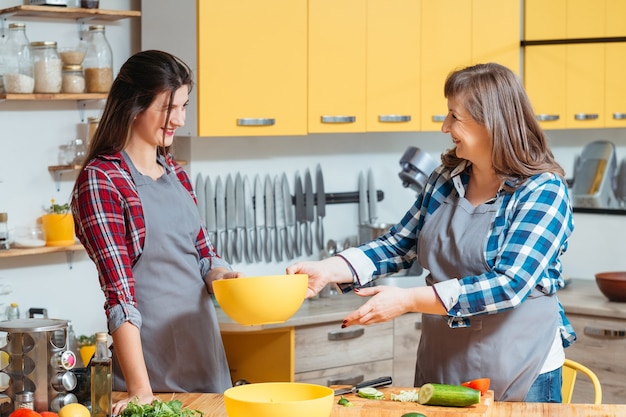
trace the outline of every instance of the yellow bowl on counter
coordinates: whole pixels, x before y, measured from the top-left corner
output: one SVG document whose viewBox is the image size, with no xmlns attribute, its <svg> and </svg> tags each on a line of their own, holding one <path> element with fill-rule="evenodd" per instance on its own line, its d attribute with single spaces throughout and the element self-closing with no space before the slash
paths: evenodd
<svg viewBox="0 0 626 417">
<path fill-rule="evenodd" d="M 305 299 L 308 283 L 308 274 L 295 274 L 293 275 L 280 275 L 245 277 L 239 278 L 218 280 L 213 282 L 213 291 L 218 304 L 229 317 L 236 322 L 243 325 L 258 325 L 285 322 L 299 309 Z"/>
<path fill-rule="evenodd" d="M 267 383 L 256 383 L 237 386 L 226 390 L 224 394 L 224 404 L 229 417 L 317 417 L 329 417 L 332 410 L 334 395 L 333 390 L 325 386 L 313 384 L 289 382 L 269 382 Z"/>
</svg>

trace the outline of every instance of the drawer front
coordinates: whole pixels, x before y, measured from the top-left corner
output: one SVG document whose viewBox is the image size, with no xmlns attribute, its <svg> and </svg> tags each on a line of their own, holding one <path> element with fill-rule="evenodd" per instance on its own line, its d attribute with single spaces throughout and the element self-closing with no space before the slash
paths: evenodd
<svg viewBox="0 0 626 417">
<path fill-rule="evenodd" d="M 407 387 L 413 386 L 414 382 L 416 359 L 417 350 L 421 333 L 421 314 L 406 314 L 399 317 L 394 320 L 394 353 L 393 374 L 394 386 Z"/>
<path fill-rule="evenodd" d="M 574 344 L 565 350 L 566 357 L 582 363 L 596 373 L 602 386 L 603 396 L 603 403 L 612 404 L 623 403 L 626 396 L 626 385 L 622 382 L 626 371 L 626 320 L 598 318 L 567 314 L 577 334 L 578 339 Z M 578 378 L 575 386 L 574 399 L 578 402 L 577 392 L 581 392 L 581 397 L 587 399 L 592 391 L 592 385 L 583 377 Z"/>
<path fill-rule="evenodd" d="M 374 360 L 393 359 L 393 323 L 389 322 L 366 326 L 352 326 L 341 330 L 341 322 L 321 325 L 297 327 L 295 331 L 295 372 L 298 373 L 357 364 Z"/>
<path fill-rule="evenodd" d="M 296 373 L 295 378 L 295 382 L 302 382 L 311 383 L 328 386 L 335 385 L 354 385 L 365 380 L 374 379 L 383 376 L 392 376 L 393 363 L 391 359 L 378 361 L 363 363 L 341 367 L 331 368 L 300 373 Z"/>
</svg>

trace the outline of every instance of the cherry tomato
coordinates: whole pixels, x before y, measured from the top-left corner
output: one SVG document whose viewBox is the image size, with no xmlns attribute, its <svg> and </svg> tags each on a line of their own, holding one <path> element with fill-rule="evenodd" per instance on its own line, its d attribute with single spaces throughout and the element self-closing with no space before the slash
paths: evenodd
<svg viewBox="0 0 626 417">
<path fill-rule="evenodd" d="M 490 384 L 490 378 L 478 378 L 480 379 L 476 379 L 464 382 L 460 385 L 467 387 L 475 389 L 480 391 L 482 395 L 483 394 L 484 394 L 489 390 Z"/>
</svg>

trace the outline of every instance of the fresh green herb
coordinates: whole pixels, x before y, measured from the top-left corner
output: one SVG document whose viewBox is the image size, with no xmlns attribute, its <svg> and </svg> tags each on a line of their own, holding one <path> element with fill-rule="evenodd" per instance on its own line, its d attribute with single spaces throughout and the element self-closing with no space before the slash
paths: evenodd
<svg viewBox="0 0 626 417">
<path fill-rule="evenodd" d="M 61 214 L 68 213 L 70 209 L 69 204 L 67 203 L 61 205 L 57 204 L 56 204 L 54 199 L 50 199 L 51 203 L 48 209 L 47 210 L 48 213 L 57 214 Z"/>
<path fill-rule="evenodd" d="M 86 346 L 95 345 L 95 333 L 91 335 L 80 335 L 77 341 L 77 343 L 79 347 Z"/>
<path fill-rule="evenodd" d="M 384 393 L 372 387 L 365 387 L 367 388 L 362 388 L 357 391 L 357 395 L 363 398 L 370 399 L 378 400 L 385 399 Z"/>
<path fill-rule="evenodd" d="M 348 407 L 351 407 L 355 405 L 343 396 L 342 395 L 338 401 L 338 404 L 341 405 Z"/>
<path fill-rule="evenodd" d="M 162 401 L 157 399 L 150 404 L 141 405 L 134 401 L 129 402 L 127 406 L 119 415 L 121 417 L 203 417 L 203 412 L 182 407 L 182 402 L 178 400 Z"/>
</svg>

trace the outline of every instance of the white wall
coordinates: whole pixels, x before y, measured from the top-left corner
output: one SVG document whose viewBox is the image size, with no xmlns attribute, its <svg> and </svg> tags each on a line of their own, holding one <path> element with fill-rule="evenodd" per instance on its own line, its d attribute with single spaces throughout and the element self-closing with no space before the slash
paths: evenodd
<svg viewBox="0 0 626 417">
<path fill-rule="evenodd" d="M 402 187 L 398 177 L 400 157 L 408 146 L 418 146 L 436 156 L 452 144 L 447 136 L 440 133 L 355 134 L 311 135 L 303 137 L 207 138 L 179 138 L 174 148 L 177 155 L 191 155 L 188 169 L 193 181 L 199 173 L 213 177 L 239 172 L 248 176 L 286 173 L 291 182 L 297 169 L 302 175 L 307 167 L 313 172 L 317 163 L 321 164 L 324 174 L 326 192 L 356 192 L 358 173 L 372 168 L 378 189 L 384 190 L 385 198 L 379 205 L 379 220 L 389 222 L 398 220 L 413 201 L 414 192 Z M 33 224 L 51 198 L 61 202 L 68 201 L 75 174 L 66 174 L 58 184 L 46 168 L 57 163 L 57 146 L 84 134 L 77 103 L 73 102 L 5 102 L 0 103 L 0 125 L 2 129 L 3 160 L 0 164 L 0 211 L 8 211 L 10 227 Z M 41 256 L 0 259 L 0 283 L 8 283 L 12 288 L 12 294 L 0 294 L 0 303 L 19 302 L 23 312 L 31 307 L 46 307 L 50 316 L 72 320 L 78 334 L 95 332 L 106 328 L 102 306 L 103 298 L 98 285 L 95 268 L 83 251 L 74 254 L 71 270 L 65 254 L 50 254 Z M 626 216 L 577 214 L 575 231 L 568 254 L 563 258 L 566 272 L 571 276 L 592 279 L 595 271 L 626 268 L 622 239 L 626 232 Z M 626 129 L 554 131 L 549 132 L 555 155 L 570 174 L 574 158 L 588 140 L 606 139 L 616 142 L 620 159 L 626 156 Z M 139 19 L 124 19 L 108 24 L 106 35 L 114 50 L 116 69 L 133 52 L 139 50 Z M 357 234 L 357 204 L 328 205 L 325 221 L 325 238 L 343 242 L 344 238 Z M 56 40 L 61 44 L 75 42 L 79 25 L 73 22 L 24 18 L 30 40 Z M 282 272 L 289 262 L 282 263 L 236 264 L 235 268 L 251 275 Z M 101 0 L 101 8 L 139 10 L 139 2 L 135 0 Z M 101 102 L 87 103 L 84 116 L 98 115 Z M 0 8 L 16 5 L 18 0 L 0 0 Z M 176 30 L 168 27 L 166 17 L 163 21 L 164 30 Z"/>
</svg>

